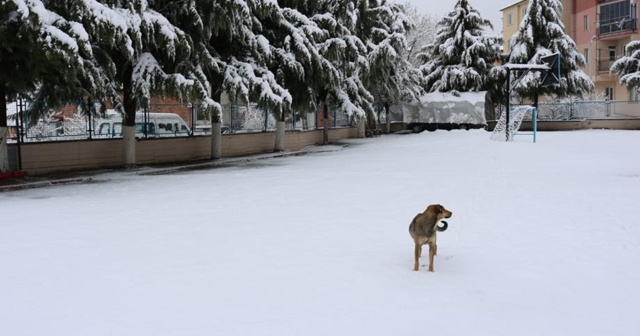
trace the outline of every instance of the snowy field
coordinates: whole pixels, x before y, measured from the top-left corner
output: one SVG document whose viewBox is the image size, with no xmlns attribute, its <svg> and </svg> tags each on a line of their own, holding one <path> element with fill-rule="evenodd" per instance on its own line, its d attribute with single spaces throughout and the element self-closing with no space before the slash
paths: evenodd
<svg viewBox="0 0 640 336">
<path fill-rule="evenodd" d="M 0 193 L 0 335 L 28 336 L 364 335 L 640 335 L 640 131 L 587 131 L 540 133 L 536 145 L 526 136 L 513 143 L 492 142 L 485 131 L 438 131 L 351 141 L 345 150 L 238 164 L 228 167 L 155 176 L 140 176 L 122 173 L 103 176 L 107 182 Z M 440 203 L 453 212 L 448 231 L 440 233 L 434 274 L 427 271 L 428 258 L 423 257 L 421 270 L 413 272 L 413 243 L 407 231 L 410 220 L 430 203 Z"/>
</svg>

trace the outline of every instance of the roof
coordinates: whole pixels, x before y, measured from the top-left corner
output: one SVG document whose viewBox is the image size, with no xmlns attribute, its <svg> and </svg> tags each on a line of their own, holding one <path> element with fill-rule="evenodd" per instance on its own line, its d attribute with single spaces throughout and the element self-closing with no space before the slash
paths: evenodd
<svg viewBox="0 0 640 336">
<path fill-rule="evenodd" d="M 520 0 L 522 1 L 518 1 L 512 4 L 501 9 L 499 10 L 502 11 L 503 11 L 507 9 L 515 6 L 521 3 L 528 2 L 528 0 Z"/>
</svg>

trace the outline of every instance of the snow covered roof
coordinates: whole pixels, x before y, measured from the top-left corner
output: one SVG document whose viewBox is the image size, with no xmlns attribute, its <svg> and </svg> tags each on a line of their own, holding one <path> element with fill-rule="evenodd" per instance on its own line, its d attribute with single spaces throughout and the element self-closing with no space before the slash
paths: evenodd
<svg viewBox="0 0 640 336">
<path fill-rule="evenodd" d="M 510 5 L 506 6 L 499 10 L 502 11 L 503 11 L 514 6 L 527 1 L 528 0 L 521 0 L 516 2 L 515 2 Z"/>
<path fill-rule="evenodd" d="M 473 104 L 485 101 L 486 91 L 481 91 L 477 92 L 459 92 L 459 96 L 454 95 L 449 92 L 435 92 L 426 94 L 420 97 L 420 102 L 446 102 L 467 101 Z"/>
</svg>

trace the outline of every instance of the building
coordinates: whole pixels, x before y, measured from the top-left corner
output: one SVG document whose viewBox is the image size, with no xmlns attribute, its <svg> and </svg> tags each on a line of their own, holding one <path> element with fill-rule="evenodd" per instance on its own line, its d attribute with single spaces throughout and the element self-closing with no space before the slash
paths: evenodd
<svg viewBox="0 0 640 336">
<path fill-rule="evenodd" d="M 619 84 L 618 76 L 610 72 L 611 64 L 624 55 L 624 46 L 631 41 L 640 39 L 638 31 L 638 9 L 637 0 L 561 0 L 564 9 L 562 18 L 567 34 L 575 41 L 578 51 L 584 54 L 587 63 L 583 70 L 592 79 L 596 86 L 596 94 L 598 98 L 604 97 L 610 100 L 638 102 L 638 92 Z M 529 1 L 523 0 L 515 3 L 502 9 L 503 20 L 504 52 L 509 53 L 509 43 L 511 36 L 516 33 L 525 14 Z"/>
<path fill-rule="evenodd" d="M 589 75 L 596 85 L 596 92 L 610 100 L 638 102 L 638 95 L 637 90 L 630 90 L 625 86 L 620 85 L 618 76 L 610 72 L 610 68 L 613 63 L 624 55 L 626 45 L 631 41 L 640 39 L 638 32 L 638 6 L 635 0 L 582 0 L 577 2 L 575 14 L 576 24 L 572 37 L 576 43 L 578 50 L 582 52 L 587 60 L 587 66 L 583 70 Z"/>
</svg>

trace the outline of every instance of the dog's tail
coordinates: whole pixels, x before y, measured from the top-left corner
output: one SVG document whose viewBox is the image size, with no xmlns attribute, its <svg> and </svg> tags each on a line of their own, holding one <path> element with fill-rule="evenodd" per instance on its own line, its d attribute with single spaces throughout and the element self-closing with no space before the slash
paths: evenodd
<svg viewBox="0 0 640 336">
<path fill-rule="evenodd" d="M 443 225 L 444 226 L 440 226 L 436 225 L 436 227 L 437 231 L 441 232 L 446 231 L 448 227 L 448 223 L 445 221 L 440 221 Z"/>
</svg>

